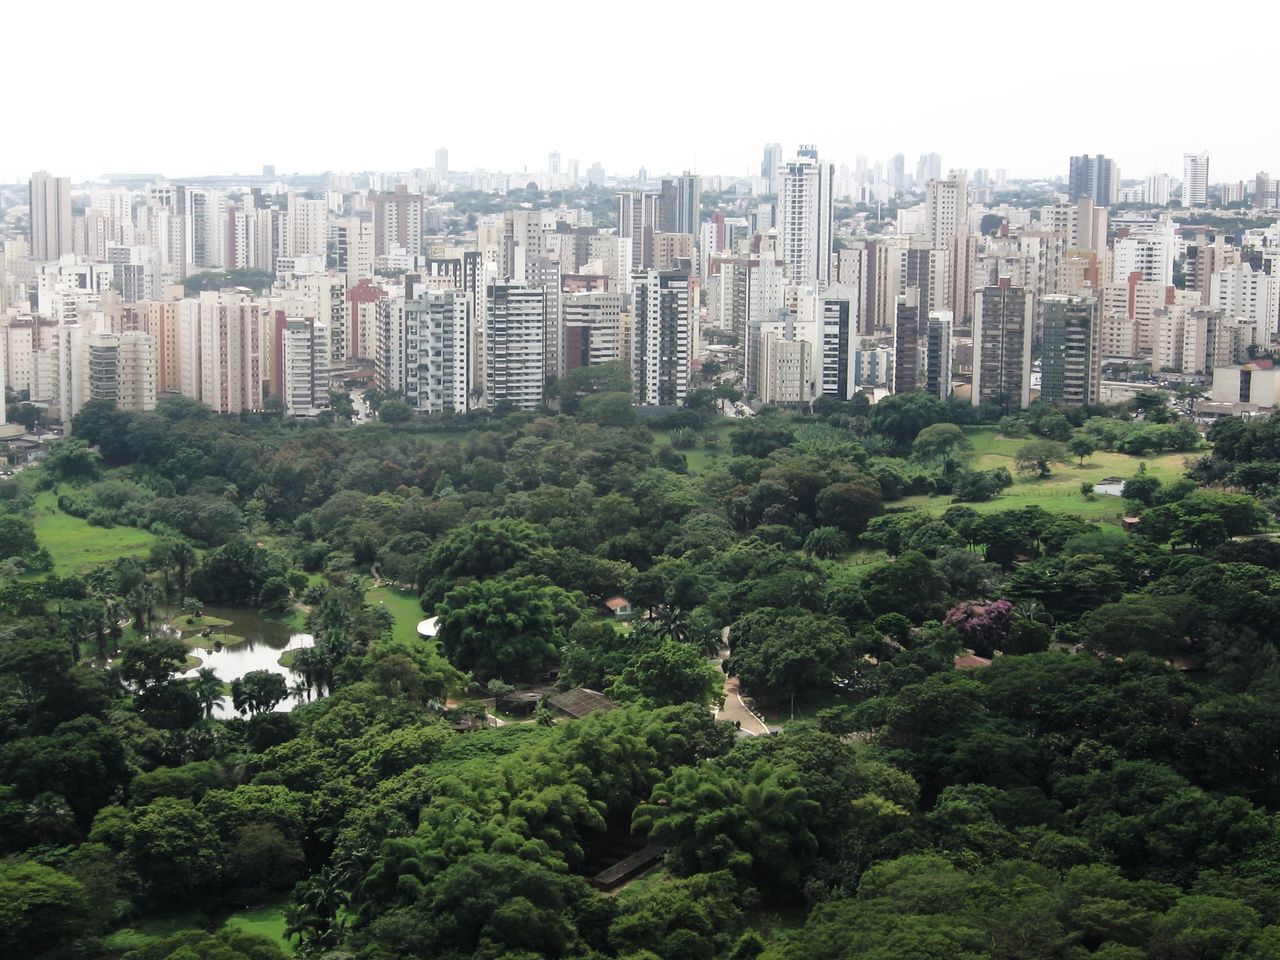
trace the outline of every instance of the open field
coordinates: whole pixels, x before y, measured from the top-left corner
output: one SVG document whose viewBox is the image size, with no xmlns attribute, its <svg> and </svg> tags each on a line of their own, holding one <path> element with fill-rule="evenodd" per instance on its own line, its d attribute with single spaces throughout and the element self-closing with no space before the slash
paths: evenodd
<svg viewBox="0 0 1280 960">
<path fill-rule="evenodd" d="M 397 587 L 383 586 L 370 589 L 366 595 L 367 602 L 375 606 L 381 605 L 391 613 L 395 622 L 394 636 L 399 639 L 413 639 L 417 637 L 417 624 L 428 616 L 422 611 L 418 596 Z"/>
<path fill-rule="evenodd" d="M 277 943 L 288 957 L 293 955 L 293 944 L 284 934 L 286 923 L 281 904 L 270 904 L 246 909 L 230 915 L 223 923 L 222 927 L 235 927 L 246 932 L 266 937 Z"/>
<path fill-rule="evenodd" d="M 1004 437 L 990 427 L 965 431 L 973 447 L 966 465 L 970 470 L 989 470 L 1004 466 L 1014 476 L 1015 482 L 1003 495 L 987 502 L 964 504 L 982 513 L 1003 511 L 1036 504 L 1049 512 L 1074 514 L 1093 521 L 1119 518 L 1124 502 L 1117 496 L 1098 494 L 1088 501 L 1080 492 L 1081 482 L 1097 483 L 1108 477 L 1128 477 L 1136 473 L 1140 464 L 1145 462 L 1148 473 L 1166 482 L 1179 478 L 1183 475 L 1189 463 L 1200 455 L 1196 453 L 1175 453 L 1142 458 L 1116 453 L 1098 451 L 1088 457 L 1082 467 L 1074 457 L 1070 463 L 1052 465 L 1051 475 L 1043 479 L 1019 476 L 1014 468 L 1014 457 L 1018 449 L 1029 440 Z M 950 496 L 915 496 L 888 505 L 892 507 L 912 507 L 940 514 L 954 504 Z"/>
<path fill-rule="evenodd" d="M 701 473 L 718 460 L 732 456 L 729 440 L 729 434 L 736 422 L 720 417 L 702 432 L 696 445 L 692 449 L 676 451 L 685 455 L 690 474 Z M 654 442 L 654 451 L 670 445 L 671 431 L 663 430 L 653 430 Z M 713 435 L 717 442 L 709 448 L 703 440 L 707 435 Z"/>
<path fill-rule="evenodd" d="M 71 516 L 58 509 L 56 492 L 44 490 L 36 499 L 32 512 L 32 519 L 39 544 L 48 550 L 53 560 L 53 572 L 59 575 L 74 574 L 96 564 L 112 562 L 127 556 L 146 557 L 156 539 L 150 532 L 127 526 L 101 527 L 90 525 L 86 520 Z"/>
</svg>

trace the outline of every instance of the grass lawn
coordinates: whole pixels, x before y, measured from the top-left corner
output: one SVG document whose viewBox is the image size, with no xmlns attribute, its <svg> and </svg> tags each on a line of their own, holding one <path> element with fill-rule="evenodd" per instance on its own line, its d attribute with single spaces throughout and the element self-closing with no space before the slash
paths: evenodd
<svg viewBox="0 0 1280 960">
<path fill-rule="evenodd" d="M 285 624 L 297 632 L 304 632 L 306 628 L 306 621 L 307 613 L 300 605 L 295 604 L 286 612 L 260 612 L 261 616 L 265 619 Z"/>
<path fill-rule="evenodd" d="M 394 586 L 383 586 L 370 589 L 366 595 L 367 602 L 375 606 L 382 605 L 392 614 L 394 621 L 394 636 L 401 639 L 417 639 L 417 624 L 427 618 L 420 605 L 418 596 Z"/>
<path fill-rule="evenodd" d="M 207 637 L 184 637 L 185 642 L 193 647 L 205 650 L 214 650 L 220 645 L 225 648 L 237 645 L 246 641 L 246 637 L 225 633 L 217 632 Z"/>
<path fill-rule="evenodd" d="M 707 429 L 702 432 L 696 445 L 692 449 L 677 451 L 685 456 L 690 474 L 701 473 L 718 460 L 732 456 L 729 440 L 729 433 L 736 422 L 722 418 L 712 423 Z M 665 430 L 653 430 L 654 450 L 670 445 L 671 431 Z M 702 439 L 710 434 L 716 437 L 716 445 L 709 448 Z"/>
<path fill-rule="evenodd" d="M 192 618 L 186 615 L 179 615 L 172 618 L 171 625 L 181 633 L 199 632 L 207 627 L 224 627 L 232 625 L 232 621 L 214 616 L 203 616 Z"/>
<path fill-rule="evenodd" d="M 1128 477 L 1137 472 L 1140 463 L 1146 463 L 1147 472 L 1165 482 L 1180 478 L 1197 453 L 1174 453 L 1144 458 L 1102 451 L 1089 455 L 1082 467 L 1074 457 L 1070 463 L 1052 465 L 1051 475 L 1045 478 L 1020 477 L 1014 469 L 1014 458 L 1018 449 L 1029 440 L 1004 437 L 990 427 L 965 431 L 973 447 L 967 465 L 968 469 L 987 470 L 1005 466 L 1015 478 L 1014 485 L 992 501 L 964 504 L 981 513 L 1005 511 L 1035 504 L 1050 512 L 1074 514 L 1090 520 L 1116 519 L 1122 514 L 1123 500 L 1116 496 L 1096 494 L 1092 500 L 1086 500 L 1080 491 L 1081 482 L 1097 483 L 1109 476 Z M 914 496 L 892 503 L 891 507 L 912 507 L 940 514 L 953 504 L 951 496 Z"/>
<path fill-rule="evenodd" d="M 277 943 L 288 957 L 293 955 L 293 943 L 285 937 L 284 932 L 286 924 L 282 904 L 269 904 L 246 909 L 230 915 L 223 923 L 222 927 L 235 927 L 246 932 L 266 937 Z"/>
<path fill-rule="evenodd" d="M 93 565 L 118 561 L 121 557 L 146 556 L 157 539 L 150 532 L 127 526 L 101 527 L 90 525 L 86 520 L 71 516 L 58 509 L 56 492 L 44 490 L 36 499 L 32 512 L 32 519 L 39 544 L 47 549 L 52 557 L 54 573 L 63 576 L 80 572 Z"/>
</svg>

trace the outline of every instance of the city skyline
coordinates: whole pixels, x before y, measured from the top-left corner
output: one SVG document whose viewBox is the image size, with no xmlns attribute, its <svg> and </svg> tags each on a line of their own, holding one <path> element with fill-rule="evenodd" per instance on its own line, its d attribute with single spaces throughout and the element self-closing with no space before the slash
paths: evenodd
<svg viewBox="0 0 1280 960">
<path fill-rule="evenodd" d="M 758 165 L 760 144 L 780 140 L 788 160 L 799 143 L 816 143 L 825 161 L 852 166 L 860 155 L 874 161 L 937 151 L 946 169 L 1005 168 L 1012 179 L 1065 177 L 1064 157 L 1101 150 L 1132 180 L 1158 172 L 1180 177 L 1183 155 L 1208 150 L 1214 181 L 1242 180 L 1270 167 L 1268 129 L 1245 99 L 1216 96 L 1214 84 L 1178 84 L 1165 102 L 1144 100 L 1144 112 L 1098 109 L 1073 117 L 1064 104 L 1116 102 L 1129 87 L 1147 89 L 1153 67 L 1147 57 L 1113 64 L 1105 74 L 1072 76 L 1056 89 L 1033 80 L 1047 45 L 1087 39 L 1070 29 L 1052 31 L 1024 6 L 996 2 L 977 11 L 926 4 L 912 21 L 928 27 L 910 34 L 910 23 L 892 12 L 868 9 L 837 16 L 807 44 L 791 44 L 767 61 L 787 84 L 755 79 L 744 58 L 741 82 L 732 67 L 744 50 L 760 50 L 775 8 L 749 3 L 727 13 L 656 2 L 639 21 L 584 6 L 550 19 L 543 10 L 499 4 L 485 33 L 477 35 L 465 9 L 433 8 L 429 22 L 408 5 L 388 4 L 368 25 L 427 31 L 433 39 L 426 74 L 418 57 L 385 56 L 389 31 L 375 29 L 344 52 L 343 69 L 367 83 L 320 84 L 329 61 L 260 55 L 253 71 L 219 71 L 211 92 L 184 82 L 158 84 L 148 92 L 149 137 L 134 123 L 67 124 L 63 111 L 30 110 L 22 132 L 7 143 L 0 181 L 20 183 L 34 170 L 56 169 L 79 183 L 117 172 L 156 173 L 172 178 L 256 172 L 265 162 L 284 174 L 429 168 L 442 146 L 456 170 L 540 171 L 553 151 L 585 168 L 597 160 L 612 174 L 680 172 L 742 175 Z M 221 59 L 266 50 L 276 37 L 295 50 L 326 50 L 334 28 L 323 18 L 301 19 L 234 0 L 215 19 L 175 16 L 171 8 L 143 2 L 88 29 L 60 34 L 61 56 L 82 63 L 129 52 L 139 23 L 170 22 L 175 29 L 149 62 L 177 77 L 188 76 L 192 62 L 213 68 Z M 599 71 L 598 83 L 580 94 L 585 113 L 549 111 L 513 94 L 507 63 L 525 65 L 529 47 L 580 51 L 583 69 Z M 1079 23 L 1097 24 L 1154 52 L 1186 49 L 1178 18 L 1156 19 L 1141 10 L 1086 2 L 1073 7 Z M 681 70 L 614 71 L 599 53 L 618 45 L 662 51 L 671 21 L 708 51 Z M 15 76 L 40 76 L 41 102 L 62 102 L 85 95 L 80 72 L 43 70 L 39 44 L 15 44 L 8 63 Z M 663 133 L 638 150 L 632 123 L 609 121 L 615 104 L 687 104 L 663 113 Z M 1231 50 L 1206 43 L 1195 49 L 1194 71 L 1209 76 L 1234 68 Z M 717 94 L 743 86 L 752 91 L 750 111 L 716 110 Z M 36 33 L 41 23 L 35 11 L 22 7 L 9 16 L 14 36 Z M 229 117 L 227 136 L 188 136 L 200 126 L 215 130 Z M 1018 135 L 994 140 L 990 132 L 1002 117 Z M 925 64 L 950 64 L 947 73 L 915 69 Z M 68 17 L 90 13 L 87 4 L 72 4 Z M 793 84 L 811 89 L 813 96 L 792 96 Z M 360 134 L 334 136 L 335 124 Z M 467 94 L 436 97 L 439 88 Z"/>
</svg>

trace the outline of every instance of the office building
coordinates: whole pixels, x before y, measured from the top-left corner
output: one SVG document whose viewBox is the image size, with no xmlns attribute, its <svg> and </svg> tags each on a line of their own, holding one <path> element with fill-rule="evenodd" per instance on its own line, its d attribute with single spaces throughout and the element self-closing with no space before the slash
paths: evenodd
<svg viewBox="0 0 1280 960">
<path fill-rule="evenodd" d="M 1098 349 L 1097 300 L 1090 296 L 1048 295 L 1042 301 L 1044 331 L 1043 335 L 1041 400 L 1052 405 L 1075 406 L 1098 403 L 1102 359 Z"/>
<path fill-rule="evenodd" d="M 972 402 L 975 406 L 984 403 L 995 404 L 1007 412 L 1028 407 L 1030 400 L 1031 360 L 1032 336 L 1035 316 L 1032 293 L 1001 278 L 996 285 L 987 286 L 975 294 L 974 351 Z"/>
<path fill-rule="evenodd" d="M 778 178 L 782 163 L 782 150 L 781 143 L 767 143 L 764 148 L 760 174 L 765 183 L 764 194 L 776 194 L 778 189 Z"/>
</svg>

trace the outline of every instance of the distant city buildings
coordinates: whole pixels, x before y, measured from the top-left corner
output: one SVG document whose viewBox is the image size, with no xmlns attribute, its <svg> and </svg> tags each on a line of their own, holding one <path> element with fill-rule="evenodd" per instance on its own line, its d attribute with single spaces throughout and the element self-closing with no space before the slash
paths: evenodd
<svg viewBox="0 0 1280 960">
<path fill-rule="evenodd" d="M 1117 161 L 1098 153 L 1070 157 L 1066 180 L 1010 181 L 1004 166 L 945 171 L 938 153 L 829 161 L 813 147 L 768 142 L 743 177 L 649 167 L 619 176 L 551 150 L 526 172 L 454 171 L 442 147 L 431 165 L 406 171 L 277 176 L 267 164 L 260 175 L 76 183 L 40 170 L 0 199 L 0 376 L 15 396 L 69 417 L 91 398 L 147 410 L 167 394 L 184 394 L 226 414 L 277 409 L 296 417 L 329 416 L 330 393 L 372 384 L 428 417 L 502 405 L 534 410 L 547 402 L 547 383 L 584 366 L 621 361 L 630 371 L 637 405 L 677 406 L 697 388 L 727 381 L 754 403 L 798 404 L 916 390 L 1021 408 L 1036 397 L 1066 407 L 1093 402 L 1111 365 L 1197 378 L 1280 346 L 1280 226 L 1266 219 L 1277 205 L 1276 182 L 1265 170 L 1231 183 L 1209 183 L 1208 153 L 1186 154 L 1180 182 L 1159 171 L 1122 183 Z M 1243 231 L 1192 222 L 1173 200 L 1199 212 L 1213 203 L 1251 210 Z M 1040 205 L 1004 202 L 1010 187 L 1044 195 Z"/>
</svg>

